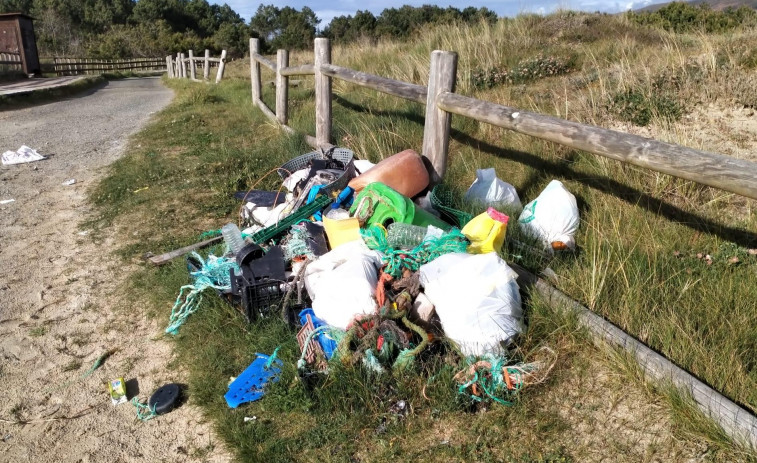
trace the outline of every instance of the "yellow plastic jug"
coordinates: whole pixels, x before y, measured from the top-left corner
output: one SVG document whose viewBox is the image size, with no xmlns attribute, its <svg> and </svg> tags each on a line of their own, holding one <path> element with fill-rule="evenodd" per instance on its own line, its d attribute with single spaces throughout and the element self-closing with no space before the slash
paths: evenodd
<svg viewBox="0 0 757 463">
<path fill-rule="evenodd" d="M 461 231 L 471 242 L 467 249 L 467 253 L 478 254 L 483 254 L 495 251 L 499 251 L 503 245 L 506 233 L 507 223 L 510 217 L 490 207 L 487 211 L 475 217 L 463 227 Z"/>
</svg>

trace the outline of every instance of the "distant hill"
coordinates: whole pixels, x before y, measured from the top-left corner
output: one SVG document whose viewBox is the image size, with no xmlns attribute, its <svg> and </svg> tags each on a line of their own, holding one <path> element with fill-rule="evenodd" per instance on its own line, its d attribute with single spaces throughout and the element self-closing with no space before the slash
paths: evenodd
<svg viewBox="0 0 757 463">
<path fill-rule="evenodd" d="M 736 9 L 742 6 L 746 6 L 757 10 L 757 0 L 696 0 L 688 2 L 694 5 L 706 3 L 710 5 L 713 10 L 720 11 L 730 7 Z M 649 5 L 642 8 L 636 9 L 633 11 L 642 12 L 653 12 L 658 10 L 671 2 L 666 2 Z"/>
</svg>

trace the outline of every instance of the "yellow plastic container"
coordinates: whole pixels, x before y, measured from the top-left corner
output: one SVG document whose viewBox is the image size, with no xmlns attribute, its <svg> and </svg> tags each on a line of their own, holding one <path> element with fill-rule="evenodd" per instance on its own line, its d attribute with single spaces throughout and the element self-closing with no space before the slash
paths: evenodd
<svg viewBox="0 0 757 463">
<path fill-rule="evenodd" d="M 475 217 L 463 227 L 461 231 L 471 242 L 467 249 L 467 253 L 478 254 L 483 254 L 500 250 L 504 243 L 507 228 L 508 216 L 490 207 L 487 211 Z"/>
<path fill-rule="evenodd" d="M 362 239 L 360 233 L 360 225 L 358 219 L 354 217 L 337 220 L 328 218 L 324 215 L 322 219 L 324 227 L 331 249 L 333 249 L 348 242 Z"/>
</svg>

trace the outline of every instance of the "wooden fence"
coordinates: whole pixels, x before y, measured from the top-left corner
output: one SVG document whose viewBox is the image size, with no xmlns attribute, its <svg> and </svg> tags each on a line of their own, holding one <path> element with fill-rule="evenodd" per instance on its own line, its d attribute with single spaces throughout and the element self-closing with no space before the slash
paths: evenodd
<svg viewBox="0 0 757 463">
<path fill-rule="evenodd" d="M 217 67 L 215 83 L 221 82 L 224 74 L 227 52 L 223 49 L 219 58 L 214 58 L 210 57 L 210 51 L 206 49 L 203 57 L 198 57 L 194 56 L 193 50 L 188 50 L 188 57 L 182 53 L 178 53 L 175 57 L 171 55 L 165 57 L 165 65 L 168 70 L 168 76 L 171 78 L 188 78 L 194 81 L 208 82 L 210 78 L 210 68 Z M 198 80 L 198 64 L 202 71 L 203 78 Z"/>
<path fill-rule="evenodd" d="M 161 58 L 136 58 L 109 60 L 101 59 L 74 58 L 54 57 L 51 62 L 42 62 L 42 69 L 43 73 L 54 73 L 58 76 L 75 75 L 101 74 L 106 72 L 129 71 L 166 71 L 166 62 Z"/>
<path fill-rule="evenodd" d="M 524 111 L 454 93 L 457 69 L 457 53 L 436 50 L 431 53 L 428 86 L 408 83 L 332 65 L 329 39 L 315 38 L 314 63 L 290 67 L 287 50 L 278 50 L 275 63 L 260 54 L 259 40 L 252 38 L 250 42 L 252 102 L 286 131 L 295 133 L 288 125 L 288 78 L 297 75 L 315 75 L 315 137 L 305 134 L 306 141 L 315 148 L 330 145 L 332 124 L 332 78 L 426 105 L 422 153 L 432 167 L 432 182 L 437 183 L 443 178 L 447 165 L 451 117 L 455 114 L 634 165 L 717 188 L 757 200 L 757 164 L 750 162 L 625 133 L 570 121 L 551 116 Z M 716 421 L 730 435 L 757 448 L 757 418 L 688 373 L 677 367 L 607 321 L 565 297 L 561 299 L 553 294 L 546 283 L 531 281 L 536 290 L 558 299 L 578 316 L 580 321 L 600 338 L 625 349 L 636 357 L 645 373 L 654 380 L 673 384 L 692 396 L 702 412 Z M 275 112 L 261 100 L 260 65 L 266 66 L 275 73 L 276 101 Z"/>
<path fill-rule="evenodd" d="M 22 58 L 20 52 L 2 52 L 0 55 L 0 72 L 7 71 L 14 71 L 23 72 Z"/>
</svg>

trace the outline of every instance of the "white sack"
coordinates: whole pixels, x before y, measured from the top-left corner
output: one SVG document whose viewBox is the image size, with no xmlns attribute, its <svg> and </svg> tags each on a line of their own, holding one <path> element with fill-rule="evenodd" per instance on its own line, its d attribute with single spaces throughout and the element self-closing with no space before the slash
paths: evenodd
<svg viewBox="0 0 757 463">
<path fill-rule="evenodd" d="M 501 351 L 501 342 L 506 343 L 523 330 L 523 315 L 519 290 L 516 280 L 517 275 L 495 252 L 483 254 L 454 253 L 444 255 L 420 267 L 420 281 L 424 288 L 424 292 L 434 305 L 446 336 L 458 344 L 463 354 L 478 356 Z"/>
<path fill-rule="evenodd" d="M 560 181 L 552 180 L 536 199 L 527 204 L 520 216 L 519 223 L 526 232 L 542 240 L 545 246 L 551 249 L 551 243 L 559 241 L 565 243 L 569 249 L 575 249 L 575 234 L 579 227 L 580 219 L 575 196 L 568 191 Z"/>
<path fill-rule="evenodd" d="M 522 205 L 516 190 L 512 185 L 498 178 L 494 168 L 477 169 L 476 178 L 466 193 L 465 199 L 471 201 L 478 201 L 483 203 L 487 206 L 508 205 L 520 209 Z"/>
<path fill-rule="evenodd" d="M 308 265 L 304 275 L 305 286 L 313 302 L 312 306 L 314 313 L 328 324 L 341 329 L 345 329 L 357 314 L 372 314 L 376 312 L 377 306 L 374 297 L 378 279 L 378 270 L 382 266 L 381 253 L 369 249 L 362 240 L 357 240 L 342 245 L 321 256 L 314 262 Z"/>
</svg>

